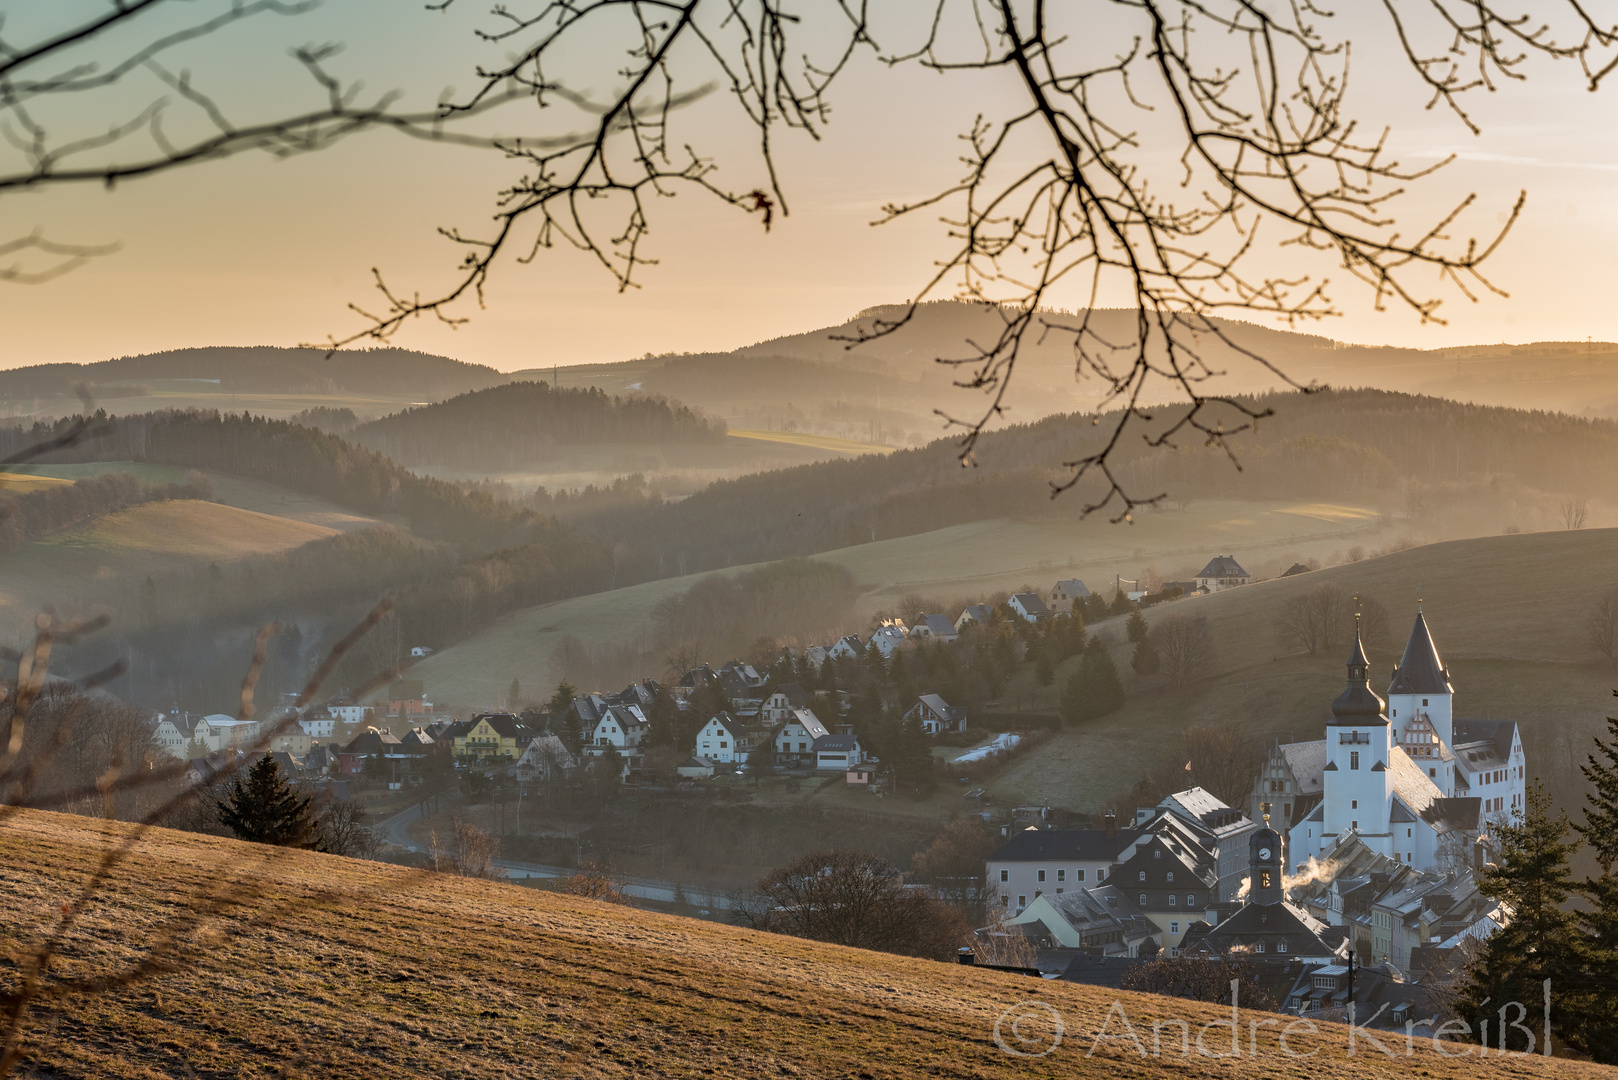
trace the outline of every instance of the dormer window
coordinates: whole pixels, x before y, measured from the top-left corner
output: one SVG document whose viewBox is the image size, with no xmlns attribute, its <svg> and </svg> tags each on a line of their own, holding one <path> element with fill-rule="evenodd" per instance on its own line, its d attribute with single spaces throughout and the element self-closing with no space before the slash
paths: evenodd
<svg viewBox="0 0 1618 1080">
<path fill-rule="evenodd" d="M 1139 871 L 1139 880 L 1142 882 L 1146 881 L 1147 876 L 1145 871 Z"/>
<path fill-rule="evenodd" d="M 1172 883 L 1174 879 L 1173 871 L 1168 871 L 1166 877 L 1167 882 Z"/>
</svg>

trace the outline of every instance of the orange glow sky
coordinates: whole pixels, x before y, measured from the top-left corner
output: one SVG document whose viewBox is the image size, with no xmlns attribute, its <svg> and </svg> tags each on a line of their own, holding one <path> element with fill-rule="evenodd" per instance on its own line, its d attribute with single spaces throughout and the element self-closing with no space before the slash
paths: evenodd
<svg viewBox="0 0 1618 1080">
<path fill-rule="evenodd" d="M 250 156 L 105 190 L 88 187 L 0 197 L 0 239 L 43 226 L 58 240 L 122 242 L 123 251 L 45 286 L 0 285 L 0 366 L 79 361 L 207 344 L 297 344 L 356 327 L 346 303 L 370 303 L 369 270 L 377 265 L 402 287 L 426 290 L 449 279 L 457 253 L 433 233 L 438 225 L 480 226 L 513 166 L 487 153 L 417 144 L 374 133 L 317 156 L 280 161 Z M 644 289 L 624 295 L 583 255 L 557 249 L 528 267 L 506 261 L 470 325 L 454 331 L 423 320 L 400 334 L 395 343 L 506 369 L 618 360 L 653 352 L 725 349 L 844 320 L 862 307 L 911 297 L 944 249 L 936 218 L 871 229 L 881 203 L 927 195 L 957 174 L 958 133 L 1011 98 L 993 77 L 943 77 L 913 68 L 888 71 L 867 60 L 832 94 L 837 113 L 822 144 L 790 138 L 782 151 L 792 214 L 766 235 L 758 221 L 689 194 L 658 204 Z M 1421 110 L 1414 84 L 1390 59 L 1368 51 L 1357 61 L 1367 113 L 1392 116 L 1406 155 L 1462 154 L 1441 186 L 1411 200 L 1411 219 L 1431 217 L 1448 200 L 1476 191 L 1481 231 L 1526 187 L 1528 212 L 1493 264 L 1493 279 L 1512 296 L 1473 304 L 1441 286 L 1449 327 L 1422 327 L 1404 312 L 1375 313 L 1365 291 L 1344 285 L 1334 291 L 1345 316 L 1308 330 L 1350 341 L 1418 346 L 1533 340 L 1618 340 L 1618 310 L 1607 287 L 1618 264 L 1618 134 L 1611 123 L 1618 87 L 1592 96 L 1568 65 L 1476 102 L 1486 132 L 1475 138 L 1447 116 Z M 375 86 L 408 85 L 431 97 L 480 55 L 469 47 L 445 53 L 441 41 L 462 41 L 484 16 L 481 7 L 432 16 L 413 6 L 378 33 L 366 20 L 385 5 L 352 2 L 232 37 L 209 71 L 246 102 L 263 86 L 302 87 L 294 70 L 280 82 L 285 43 L 340 39 L 352 46 L 336 67 Z M 749 189 L 764 177 L 742 142 L 720 143 L 723 182 Z M 238 57 L 269 57 L 247 75 L 233 75 Z"/>
</svg>

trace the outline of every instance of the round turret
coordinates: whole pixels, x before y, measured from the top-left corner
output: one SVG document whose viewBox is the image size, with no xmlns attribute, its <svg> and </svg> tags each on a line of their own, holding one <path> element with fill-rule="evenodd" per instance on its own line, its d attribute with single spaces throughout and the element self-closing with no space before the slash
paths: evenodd
<svg viewBox="0 0 1618 1080">
<path fill-rule="evenodd" d="M 1387 724 L 1384 714 L 1384 701 L 1368 685 L 1368 664 L 1357 625 L 1353 651 L 1347 663 L 1348 681 L 1346 688 L 1332 703 L 1333 724 L 1364 725 L 1368 723 Z"/>
</svg>

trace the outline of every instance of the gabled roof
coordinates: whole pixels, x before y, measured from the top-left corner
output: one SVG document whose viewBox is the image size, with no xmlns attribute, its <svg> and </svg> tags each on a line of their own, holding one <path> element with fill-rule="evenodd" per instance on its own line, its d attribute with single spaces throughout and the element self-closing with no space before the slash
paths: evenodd
<svg viewBox="0 0 1618 1080">
<path fill-rule="evenodd" d="M 1211 952 L 1221 952 L 1262 942 L 1270 946 L 1283 940 L 1287 943 L 1287 956 L 1327 956 L 1336 954 L 1339 943 L 1326 937 L 1327 926 L 1296 905 L 1285 901 L 1275 904 L 1247 904 L 1202 937 L 1201 947 Z"/>
<path fill-rule="evenodd" d="M 1453 692 L 1446 670 L 1436 650 L 1422 612 L 1418 611 L 1409 640 L 1389 687 L 1389 694 L 1449 694 Z"/>
<path fill-rule="evenodd" d="M 609 707 L 607 714 L 626 730 L 649 723 L 637 706 L 614 705 Z"/>
<path fill-rule="evenodd" d="M 1314 794 L 1323 792 L 1323 774 L 1327 757 L 1327 748 L 1325 740 L 1282 744 L 1278 747 L 1303 794 Z"/>
<path fill-rule="evenodd" d="M 1141 836 L 1141 831 L 1120 828 L 1109 834 L 1105 829 L 1053 830 L 1028 829 L 1011 835 L 1008 840 L 986 858 L 991 862 L 1012 862 L 1065 859 L 1089 862 L 1105 862 L 1114 860 Z"/>
<path fill-rule="evenodd" d="M 808 700 L 808 694 L 801 685 L 795 682 L 777 685 L 771 695 L 779 694 L 785 697 L 788 707 L 794 709 L 804 707 Z"/>
<path fill-rule="evenodd" d="M 1442 833 L 1450 830 L 1471 831 L 1478 829 L 1481 811 L 1481 799 L 1477 797 L 1439 798 L 1421 812 L 1421 818 Z"/>
<path fill-rule="evenodd" d="M 939 717 L 947 720 L 955 718 L 955 712 L 938 694 L 921 694 L 917 700 L 922 705 Z M 910 711 L 915 711 L 913 706 Z"/>
<path fill-rule="evenodd" d="M 826 734 L 818 737 L 814 741 L 813 748 L 817 753 L 825 751 L 834 752 L 845 752 L 852 751 L 858 748 L 857 736 L 849 735 Z"/>
<path fill-rule="evenodd" d="M 744 727 L 727 712 L 722 711 L 711 717 L 705 727 L 717 723 L 728 735 L 739 740 L 744 733 Z"/>
<path fill-rule="evenodd" d="M 795 722 L 802 726 L 811 738 L 818 738 L 829 733 L 829 730 L 810 709 L 806 708 L 792 710 L 792 716 L 788 723 Z"/>
<path fill-rule="evenodd" d="M 1225 578 L 1246 577 L 1250 576 L 1231 555 L 1221 554 L 1215 556 L 1195 577 L 1200 578 Z"/>
<path fill-rule="evenodd" d="M 1090 596 L 1090 591 L 1081 579 L 1065 579 L 1057 581 L 1055 589 L 1064 593 L 1070 598 L 1081 599 Z"/>
<path fill-rule="evenodd" d="M 1043 600 L 1036 592 L 1018 592 L 1011 596 L 1010 601 L 1016 605 L 1027 614 L 1032 615 L 1046 614 L 1050 611 Z"/>
<path fill-rule="evenodd" d="M 984 625 L 990 625 L 993 621 L 993 609 L 987 605 L 967 605 L 963 610 L 961 619 L 968 619 Z"/>
<path fill-rule="evenodd" d="M 933 635 L 949 637 L 956 635 L 956 628 L 946 615 L 935 613 L 922 616 L 922 622 Z"/>
<path fill-rule="evenodd" d="M 1285 577 L 1295 576 L 1310 572 L 1310 568 L 1302 563 L 1295 563 L 1280 576 Z"/>
<path fill-rule="evenodd" d="M 1416 764 L 1402 748 L 1396 746 L 1390 751 L 1388 766 L 1391 786 L 1395 795 L 1414 813 L 1420 815 L 1434 802 L 1443 799 L 1443 793 L 1420 765 Z"/>
<path fill-rule="evenodd" d="M 531 734 L 528 728 L 517 716 L 507 713 L 486 713 L 473 716 L 471 727 L 476 727 L 479 721 L 485 722 L 503 738 L 520 738 Z"/>
<path fill-rule="evenodd" d="M 1514 739 L 1517 735 L 1517 723 L 1513 720 L 1457 719 L 1453 721 L 1453 741 L 1458 753 L 1461 746 L 1477 743 L 1489 743 L 1502 761 L 1509 761 Z"/>
</svg>

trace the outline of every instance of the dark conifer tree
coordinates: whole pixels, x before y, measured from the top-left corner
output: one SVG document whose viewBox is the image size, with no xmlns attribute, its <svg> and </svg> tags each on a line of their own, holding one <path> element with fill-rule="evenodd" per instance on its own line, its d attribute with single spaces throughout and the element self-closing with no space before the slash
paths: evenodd
<svg viewBox="0 0 1618 1080">
<path fill-rule="evenodd" d="M 1131 613 L 1126 623 L 1126 633 L 1128 640 L 1132 643 L 1138 643 L 1146 638 L 1149 631 L 1149 627 L 1141 609 L 1137 607 Z"/>
<path fill-rule="evenodd" d="M 1527 790 L 1525 812 L 1514 821 L 1492 827 L 1500 846 L 1499 861 L 1477 875 L 1481 893 L 1512 908 L 1510 923 L 1485 939 L 1464 974 L 1455 1005 L 1458 1018 L 1470 1023 L 1474 1039 L 1486 1030 L 1490 1046 L 1498 1046 L 1503 1033 L 1507 1048 L 1540 1052 L 1543 1046 L 1543 997 L 1548 979 L 1553 1003 L 1553 1032 L 1558 1010 L 1566 1019 L 1582 1015 L 1582 946 L 1575 916 L 1565 908 L 1576 886 L 1567 860 L 1577 847 L 1566 812 L 1552 813 L 1553 798 L 1537 777 Z M 1499 1010 L 1513 1002 L 1523 1005 L 1524 1016 L 1508 1013 L 1522 1028 L 1509 1024 L 1501 1031 Z M 1535 1044 L 1530 1048 L 1521 1028 L 1534 1032 Z"/>
<path fill-rule="evenodd" d="M 1598 1007 L 1580 1010 L 1577 1025 L 1581 1047 L 1597 1061 L 1607 1064 L 1618 1063 L 1618 1018 L 1610 1007 L 1608 995 L 1618 986 L 1618 876 L 1614 872 L 1618 865 L 1618 717 L 1607 718 L 1609 741 L 1595 738 L 1595 750 L 1580 769 L 1591 786 L 1583 824 L 1573 826 L 1591 848 L 1600 872 L 1577 889 L 1588 907 L 1579 915 L 1585 934 L 1587 977 L 1593 992 L 1580 1000 Z"/>
<path fill-rule="evenodd" d="M 1160 660 L 1155 647 L 1149 637 L 1143 637 L 1137 640 L 1131 659 L 1131 668 L 1139 675 L 1144 677 L 1156 674 L 1160 667 Z"/>
<path fill-rule="evenodd" d="M 1099 640 L 1092 639 L 1082 658 L 1078 669 L 1069 681 L 1062 698 L 1062 710 L 1069 723 L 1078 723 L 1093 720 L 1111 713 L 1122 707 L 1125 701 L 1125 693 L 1115 667 L 1106 649 Z"/>
<path fill-rule="evenodd" d="M 316 823 L 310 808 L 312 797 L 300 796 L 289 787 L 272 755 L 266 754 L 252 765 L 244 778 L 240 773 L 231 780 L 219 809 L 220 821 L 241 840 L 286 847 L 310 848 L 315 846 Z"/>
</svg>

